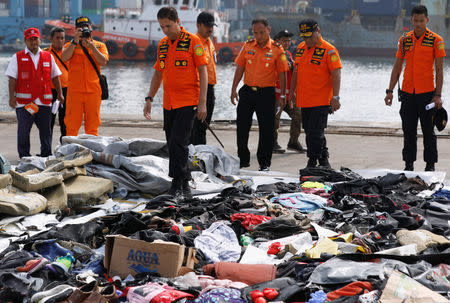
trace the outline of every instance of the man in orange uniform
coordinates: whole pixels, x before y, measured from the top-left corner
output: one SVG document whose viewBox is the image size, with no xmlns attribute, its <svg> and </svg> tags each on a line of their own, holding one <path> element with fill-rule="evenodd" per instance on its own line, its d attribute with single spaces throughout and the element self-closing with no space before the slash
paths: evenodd
<svg viewBox="0 0 450 303">
<path fill-rule="evenodd" d="M 288 104 L 284 104 L 284 108 L 281 108 L 280 95 L 280 84 L 278 80 L 276 86 L 276 98 L 277 102 L 276 109 L 275 121 L 274 142 L 273 153 L 284 153 L 285 151 L 278 143 L 278 131 L 280 123 L 280 118 L 283 111 L 287 113 L 291 119 L 290 132 L 289 141 L 286 148 L 300 153 L 305 152 L 299 141 L 299 137 L 301 132 L 301 110 L 297 106 L 292 107 Z M 288 99 L 293 70 L 294 68 L 294 61 L 291 53 L 289 49 L 291 45 L 291 37 L 294 35 L 287 30 L 282 30 L 274 36 L 274 40 L 282 45 L 284 49 L 289 69 L 286 74 L 287 78 L 286 89 L 286 99 Z"/>
<path fill-rule="evenodd" d="M 405 170 L 413 172 L 417 151 L 417 124 L 420 119 L 423 136 L 424 152 L 423 156 L 426 163 L 425 171 L 433 171 L 438 160 L 437 139 L 434 132 L 433 117 L 435 109 L 427 111 L 425 107 L 433 101 L 437 109 L 442 107 L 441 95 L 443 83 L 443 65 L 445 54 L 445 46 L 442 37 L 428 29 L 426 25 L 429 21 L 427 8 L 421 4 L 412 8 L 411 21 L 415 29 L 407 33 L 399 40 L 395 63 L 391 75 L 389 87 L 386 91 L 385 104 L 391 106 L 393 98 L 393 90 L 399 79 L 401 73 L 404 59 L 406 61 L 403 82 L 399 98 L 401 102 L 400 114 L 402 121 L 402 127 L 404 135 L 403 159 L 405 163 Z M 435 65 L 436 81 L 436 87 L 434 81 L 434 71 L 433 64 Z"/>
<path fill-rule="evenodd" d="M 77 136 L 83 120 L 84 114 L 84 123 L 85 133 L 97 136 L 99 127 L 101 123 L 100 114 L 101 96 L 102 92 L 97 73 L 83 50 L 83 46 L 86 49 L 95 62 L 98 70 L 100 71 L 100 66 L 105 66 L 109 59 L 107 49 L 104 43 L 93 40 L 90 34 L 91 30 L 91 21 L 86 17 L 78 17 L 75 23 L 77 30 L 73 40 L 66 44 L 63 50 L 61 58 L 67 63 L 69 68 L 68 77 L 68 86 L 65 123 L 67 130 L 67 136 Z"/>
<path fill-rule="evenodd" d="M 158 56 L 154 66 L 155 71 L 152 78 L 148 95 L 145 99 L 144 115 L 145 119 L 151 119 L 152 102 L 162 82 L 164 90 L 163 100 L 164 116 L 164 128 L 169 151 L 169 177 L 173 177 L 171 187 L 168 194 L 178 198 L 192 198 L 188 181 L 192 178 L 188 166 L 188 145 L 195 116 L 202 122 L 206 119 L 206 98 L 208 79 L 205 54 L 201 40 L 194 34 L 188 32 L 181 26 L 176 9 L 172 7 L 162 7 L 156 15 L 161 28 L 166 36 L 158 44 Z"/>
<path fill-rule="evenodd" d="M 315 167 L 318 160 L 321 167 L 331 167 L 328 160 L 329 155 L 324 132 L 327 126 L 328 114 L 333 113 L 340 108 L 340 98 L 339 96 L 342 66 L 338 52 L 336 48 L 322 38 L 320 29 L 316 21 L 312 19 L 305 19 L 299 24 L 300 30 L 300 36 L 304 41 L 299 44 L 296 52 L 295 67 L 291 84 L 291 93 L 290 100 L 291 106 L 296 102 L 297 107 L 301 107 L 302 115 L 302 124 L 305 131 L 306 138 L 308 162 L 306 167 Z"/>
<path fill-rule="evenodd" d="M 60 79 L 63 95 L 65 99 L 67 95 L 68 77 L 68 68 L 66 64 L 61 60 L 62 51 L 65 41 L 65 30 L 60 27 L 55 27 L 50 31 L 50 36 L 51 46 L 45 50 L 49 52 L 53 55 L 55 61 L 61 72 Z M 66 129 L 64 121 L 65 113 L 65 107 L 63 103 L 61 103 L 58 109 L 58 116 L 61 134 L 60 139 L 60 143 L 63 136 L 66 136 Z M 53 104 L 57 99 L 57 91 L 52 84 Z M 56 113 L 52 115 L 51 128 L 53 134 L 53 128 L 55 123 Z M 61 102 L 65 101 L 59 100 Z"/>
<path fill-rule="evenodd" d="M 20 51 L 13 55 L 5 73 L 9 80 L 9 105 L 16 110 L 18 126 L 17 137 L 17 147 L 20 158 L 30 156 L 30 132 L 33 124 L 35 123 L 39 130 L 40 144 L 41 142 L 40 157 L 46 157 L 52 154 L 51 107 L 52 96 L 51 83 L 55 86 L 59 100 L 64 101 L 61 88 L 59 77 L 61 73 L 51 54 L 40 49 L 40 31 L 36 28 L 29 28 L 24 31 L 24 41 L 26 45 L 25 50 Z"/>
<path fill-rule="evenodd" d="M 207 126 L 210 123 L 214 109 L 215 103 L 215 99 L 214 86 L 217 82 L 216 77 L 216 53 L 211 37 L 213 33 L 213 29 L 216 24 L 214 22 L 214 16 L 208 12 L 201 12 L 197 18 L 197 35 L 202 42 L 204 49 L 204 53 L 206 57 L 207 61 L 208 85 L 206 101 L 207 115 L 204 123 L 198 119 L 194 119 L 194 123 L 192 133 L 191 143 L 195 145 L 206 144 L 206 134 Z"/>
<path fill-rule="evenodd" d="M 246 42 L 235 61 L 237 65 L 232 85 L 230 98 L 233 105 L 236 105 L 235 100 L 239 102 L 237 109 L 237 141 L 238 153 L 241 168 L 250 166 L 250 152 L 248 148 L 248 143 L 249 133 L 252 123 L 252 118 L 255 111 L 257 116 L 259 128 L 259 140 L 257 154 L 260 171 L 269 171 L 271 162 L 274 139 L 275 107 L 275 85 L 278 79 L 280 82 L 280 101 L 283 108 L 286 101 L 285 88 L 286 90 L 286 71 L 288 71 L 287 59 L 282 46 L 270 39 L 270 27 L 266 18 L 252 20 L 252 29 L 254 38 Z M 239 91 L 239 98 L 236 89 L 245 72 L 244 84 Z"/>
</svg>

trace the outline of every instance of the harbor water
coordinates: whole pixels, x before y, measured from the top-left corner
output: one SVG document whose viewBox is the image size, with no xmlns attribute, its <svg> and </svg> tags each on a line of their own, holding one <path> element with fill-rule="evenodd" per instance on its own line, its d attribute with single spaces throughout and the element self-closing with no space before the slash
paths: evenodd
<svg viewBox="0 0 450 303">
<path fill-rule="evenodd" d="M 341 87 L 341 109 L 330 117 L 330 123 L 340 123 L 357 122 L 361 125 L 365 122 L 376 123 L 384 123 L 399 122 L 400 118 L 398 113 L 400 106 L 399 102 L 393 102 L 392 108 L 384 105 L 385 90 L 388 85 L 394 58 L 366 57 L 345 57 L 341 59 L 343 65 Z M 147 94 L 153 72 L 152 63 L 148 62 L 118 61 L 111 61 L 106 67 L 102 68 L 102 73 L 107 75 L 110 95 L 109 99 L 102 102 L 101 112 L 111 114 L 142 114 L 144 103 L 144 98 Z M 236 107 L 231 104 L 229 98 L 235 67 L 232 63 L 224 65 L 217 65 L 216 103 L 213 120 L 234 120 L 236 116 Z M 0 70 L 3 76 L 0 82 L 0 111 L 12 111 L 8 104 L 8 83 L 7 78 L 4 74 L 12 53 L 0 53 Z M 450 91 L 450 81 L 449 77 L 450 63 L 446 62 L 444 72 L 444 86 L 442 96 L 445 108 Z M 152 117 L 162 119 L 162 87 L 156 96 L 152 109 Z M 282 118 L 289 118 L 284 112 Z"/>
</svg>

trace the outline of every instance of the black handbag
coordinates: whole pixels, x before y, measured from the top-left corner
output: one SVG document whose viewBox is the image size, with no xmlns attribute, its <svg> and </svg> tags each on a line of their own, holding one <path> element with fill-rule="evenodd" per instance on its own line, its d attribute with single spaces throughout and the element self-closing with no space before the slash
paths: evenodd
<svg viewBox="0 0 450 303">
<path fill-rule="evenodd" d="M 80 44 L 81 48 L 82 46 L 83 51 L 88 58 L 95 70 L 99 79 L 99 81 L 101 88 L 102 91 L 101 100 L 106 100 L 109 98 L 108 85 L 106 76 L 100 73 L 93 59 L 86 48 Z"/>
</svg>

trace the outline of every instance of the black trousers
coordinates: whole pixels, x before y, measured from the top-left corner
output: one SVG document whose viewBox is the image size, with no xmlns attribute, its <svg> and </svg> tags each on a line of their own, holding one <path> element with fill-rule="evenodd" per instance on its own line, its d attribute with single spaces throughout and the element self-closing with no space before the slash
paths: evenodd
<svg viewBox="0 0 450 303">
<path fill-rule="evenodd" d="M 39 110 L 36 114 L 32 115 L 23 107 L 16 108 L 16 112 L 18 124 L 17 139 L 17 145 L 19 156 L 20 158 L 30 156 L 30 132 L 33 125 L 35 123 L 39 131 L 40 141 L 41 145 L 40 152 L 41 157 L 46 157 L 52 154 L 51 147 L 52 142 L 51 119 L 51 106 L 39 106 Z"/>
<path fill-rule="evenodd" d="M 400 114 L 402 121 L 402 126 L 404 137 L 404 146 L 402 152 L 404 162 L 413 162 L 416 160 L 417 148 L 417 127 L 419 119 L 422 129 L 424 150 L 423 157 L 425 162 L 435 163 L 438 162 L 437 139 L 434 130 L 434 126 L 432 117 L 436 109 L 432 109 L 428 111 L 425 110 L 425 106 L 431 102 L 434 92 L 427 92 L 429 93 L 415 94 L 411 94 L 405 93 L 405 100 L 401 103 Z"/>
<path fill-rule="evenodd" d="M 206 135 L 207 125 L 199 120 L 200 119 L 195 118 L 191 136 L 191 144 L 195 145 L 206 144 Z M 215 104 L 215 100 L 214 85 L 208 84 L 206 104 L 207 110 L 207 115 L 205 120 L 208 125 L 210 124 Z"/>
<path fill-rule="evenodd" d="M 66 103 L 59 107 L 58 112 L 58 117 L 60 128 L 61 135 L 60 137 L 60 141 L 62 144 L 62 137 L 67 135 L 66 134 L 66 127 L 64 122 Z M 52 133 L 53 135 L 53 130 L 55 122 L 56 116 L 57 115 L 52 113 L 51 127 Z M 54 89 L 52 89 L 53 98 L 52 100 L 52 104 L 56 101 L 57 97 L 57 91 Z M 63 87 L 62 90 L 64 99 L 66 100 L 67 94 L 67 87 Z"/>
<path fill-rule="evenodd" d="M 188 180 L 192 178 L 188 166 L 188 146 L 191 132 L 196 111 L 196 106 L 188 106 L 170 110 L 164 109 L 164 128 L 169 151 L 169 176 L 176 179 L 183 180 Z"/>
<path fill-rule="evenodd" d="M 237 140 L 238 156 L 240 159 L 241 165 L 250 163 L 250 152 L 248 148 L 248 144 L 249 134 L 252 123 L 252 118 L 255 111 L 259 127 L 259 139 L 257 153 L 257 157 L 260 167 L 270 166 L 271 162 L 274 139 L 275 100 L 275 87 L 258 88 L 255 90 L 245 84 L 239 91 L 239 102 L 237 108 Z"/>
<path fill-rule="evenodd" d="M 318 107 L 303 108 L 301 109 L 302 119 L 302 125 L 305 132 L 306 143 L 307 145 L 307 157 L 317 159 L 325 158 L 329 157 L 328 149 L 326 143 L 326 139 L 324 133 L 325 129 L 327 126 L 328 115 L 330 110 L 330 106 L 316 106 Z"/>
</svg>

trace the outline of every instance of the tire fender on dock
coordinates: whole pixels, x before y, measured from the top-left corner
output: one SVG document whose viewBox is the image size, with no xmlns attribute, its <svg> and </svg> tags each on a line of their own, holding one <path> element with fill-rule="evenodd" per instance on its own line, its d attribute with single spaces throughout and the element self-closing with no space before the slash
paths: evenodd
<svg viewBox="0 0 450 303">
<path fill-rule="evenodd" d="M 119 48 L 118 49 L 118 45 L 115 41 L 111 40 L 107 40 L 105 43 L 106 46 L 108 50 L 109 55 L 113 55 L 116 54 Z"/>
<path fill-rule="evenodd" d="M 157 57 L 157 47 L 154 45 L 149 45 L 145 50 L 145 56 L 148 61 L 155 61 Z"/>
<path fill-rule="evenodd" d="M 134 57 L 138 52 L 138 48 L 135 43 L 130 42 L 128 42 L 124 44 L 122 48 L 122 52 L 128 57 Z"/>
<path fill-rule="evenodd" d="M 232 60 L 233 56 L 233 51 L 230 47 L 226 46 L 220 49 L 218 53 L 218 58 L 220 62 L 224 63 L 229 62 Z"/>
</svg>

